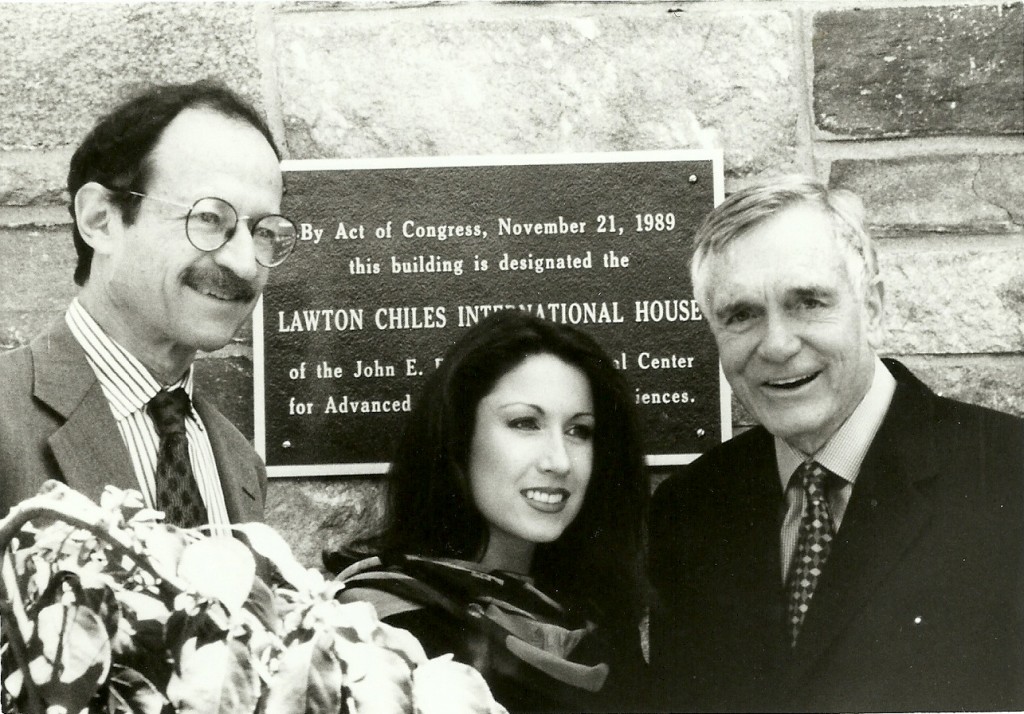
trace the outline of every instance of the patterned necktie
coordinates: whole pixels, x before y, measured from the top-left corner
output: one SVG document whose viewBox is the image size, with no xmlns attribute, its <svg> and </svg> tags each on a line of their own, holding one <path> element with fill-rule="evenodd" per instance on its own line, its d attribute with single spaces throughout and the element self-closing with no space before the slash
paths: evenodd
<svg viewBox="0 0 1024 714">
<path fill-rule="evenodd" d="M 159 391 L 148 404 L 148 410 L 160 439 L 158 451 L 155 478 L 157 509 L 164 511 L 168 523 L 187 528 L 203 525 L 208 522 L 206 510 L 191 467 L 187 435 L 185 429 L 185 418 L 191 410 L 190 400 L 184 389 L 179 388 L 169 393 L 164 390 Z"/>
<path fill-rule="evenodd" d="M 800 525 L 797 543 L 789 573 L 787 588 L 787 621 L 791 647 L 795 645 L 812 597 L 829 554 L 834 534 L 833 522 L 825 492 L 825 482 L 828 472 L 815 461 L 804 462 L 794 473 L 793 479 L 799 479 L 805 493 L 804 510 Z"/>
</svg>

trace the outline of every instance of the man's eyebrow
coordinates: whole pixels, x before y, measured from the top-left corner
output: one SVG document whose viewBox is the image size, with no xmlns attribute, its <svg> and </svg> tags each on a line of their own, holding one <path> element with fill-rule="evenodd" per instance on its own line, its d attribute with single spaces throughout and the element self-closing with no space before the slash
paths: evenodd
<svg viewBox="0 0 1024 714">
<path fill-rule="evenodd" d="M 719 307 L 714 308 L 713 313 L 716 318 L 721 319 L 728 315 L 742 310 L 755 311 L 759 309 L 758 305 L 752 301 L 744 299 L 737 299 L 725 303 Z"/>
<path fill-rule="evenodd" d="M 821 285 L 806 285 L 792 288 L 786 291 L 787 297 L 799 298 L 817 298 L 826 297 L 834 295 L 836 291 L 833 286 Z"/>
</svg>

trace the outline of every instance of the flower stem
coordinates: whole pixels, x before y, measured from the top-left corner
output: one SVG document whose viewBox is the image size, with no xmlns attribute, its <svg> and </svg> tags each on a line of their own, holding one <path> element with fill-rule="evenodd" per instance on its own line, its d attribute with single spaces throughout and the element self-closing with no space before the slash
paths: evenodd
<svg viewBox="0 0 1024 714">
<path fill-rule="evenodd" d="M 3 577 L 0 577 L 0 624 L 0 628 L 7 633 L 7 638 L 15 661 L 22 674 L 22 686 L 26 692 L 29 710 L 28 714 L 45 714 L 45 709 L 35 684 L 30 675 L 29 664 L 26 645 L 22 636 L 22 621 L 26 619 L 23 608 L 15 608 L 8 596 L 8 576 L 14 572 L 10 562 L 9 553 L 5 552 L 3 560 Z M 18 602 L 20 602 L 20 593 L 16 591 L 17 584 L 15 581 L 14 586 Z"/>
<path fill-rule="evenodd" d="M 75 514 L 61 502 L 69 494 L 74 495 L 67 486 L 58 484 L 62 488 L 29 498 L 12 508 L 7 516 L 0 521 L 0 548 L 6 551 L 11 541 L 26 523 L 41 517 L 47 520 L 56 519 L 90 532 L 111 546 L 116 553 L 128 556 L 144 570 L 163 582 L 173 595 L 186 591 L 188 587 L 174 575 L 164 572 L 143 552 L 122 535 L 119 528 L 108 525 L 106 512 L 84 497 L 74 505 Z M 82 516 L 82 510 L 93 511 Z"/>
</svg>

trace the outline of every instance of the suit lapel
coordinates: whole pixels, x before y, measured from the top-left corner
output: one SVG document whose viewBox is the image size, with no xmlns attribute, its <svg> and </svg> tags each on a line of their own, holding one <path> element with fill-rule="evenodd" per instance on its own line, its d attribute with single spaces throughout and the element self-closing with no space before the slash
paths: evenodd
<svg viewBox="0 0 1024 714">
<path fill-rule="evenodd" d="M 756 663 L 757 674 L 755 678 L 765 687 L 772 687 L 778 680 L 777 668 L 786 662 L 789 646 L 784 646 L 783 631 L 784 613 L 779 538 L 784 500 L 771 435 L 758 426 L 746 451 L 737 461 L 739 472 L 730 475 L 729 484 L 719 495 L 723 499 L 722 508 L 729 516 L 725 524 L 727 531 L 721 540 L 729 546 L 720 556 L 733 573 L 733 587 L 728 595 L 737 601 L 733 612 L 735 631 L 742 634 L 735 645 L 745 652 L 759 652 L 753 659 L 747 653 L 739 657 Z"/>
<path fill-rule="evenodd" d="M 900 380 L 889 411 L 864 461 L 824 573 L 814 596 L 794 654 L 794 675 L 798 677 L 826 652 L 834 640 L 877 592 L 885 576 L 900 563 L 907 550 L 931 518 L 932 506 L 919 486 L 937 475 L 936 450 L 929 425 L 933 422 L 934 402 L 924 386 Z"/>
<path fill-rule="evenodd" d="M 232 524 L 263 520 L 258 478 L 254 463 L 254 453 L 251 446 L 239 435 L 225 418 L 202 398 L 195 398 L 195 406 L 206 427 L 217 468 L 228 516 Z"/>
<path fill-rule="evenodd" d="M 765 432 L 765 445 L 760 451 L 766 458 L 758 464 L 754 471 L 758 476 L 758 483 L 751 495 L 758 505 L 750 511 L 750 521 L 762 542 L 759 561 L 751 564 L 755 571 L 754 587 L 750 589 L 751 599 L 747 606 L 759 613 L 764 637 L 764 651 L 767 657 L 765 675 L 761 685 L 772 690 L 779 680 L 778 668 L 786 662 L 789 647 L 786 641 L 784 588 L 781 577 L 782 568 L 779 535 L 785 510 L 785 498 L 779 477 L 773 438 Z"/>
<path fill-rule="evenodd" d="M 98 499 L 106 483 L 122 488 L 138 488 L 127 450 L 119 436 L 117 426 L 106 399 L 81 347 L 61 318 L 45 335 L 32 343 L 34 374 L 34 395 L 67 421 L 49 437 L 49 443 L 65 483 L 94 499 Z"/>
</svg>

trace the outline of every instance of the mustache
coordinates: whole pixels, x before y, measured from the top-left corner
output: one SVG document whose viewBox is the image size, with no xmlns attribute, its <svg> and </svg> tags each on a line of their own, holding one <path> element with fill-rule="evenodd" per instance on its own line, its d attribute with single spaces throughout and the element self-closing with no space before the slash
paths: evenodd
<svg viewBox="0 0 1024 714">
<path fill-rule="evenodd" d="M 251 301 L 257 297 L 258 291 L 255 284 L 240 277 L 230 270 L 217 265 L 190 265 L 182 274 L 182 282 L 187 286 L 199 292 L 208 291 L 227 296 L 232 300 Z"/>
</svg>

